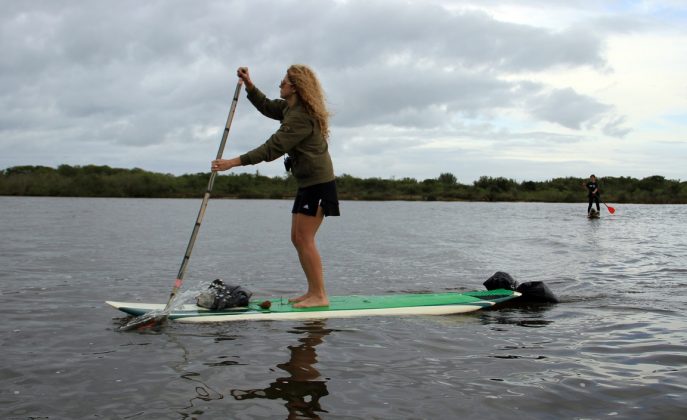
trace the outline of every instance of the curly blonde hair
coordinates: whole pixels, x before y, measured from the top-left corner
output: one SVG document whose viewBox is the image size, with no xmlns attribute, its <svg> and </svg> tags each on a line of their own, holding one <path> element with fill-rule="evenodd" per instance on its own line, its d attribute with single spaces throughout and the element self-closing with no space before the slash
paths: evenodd
<svg viewBox="0 0 687 420">
<path fill-rule="evenodd" d="M 325 94 L 314 71 L 306 65 L 296 64 L 289 66 L 287 74 L 289 80 L 295 87 L 297 94 L 307 111 L 319 124 L 322 135 L 326 141 L 329 137 L 329 122 L 330 112 L 327 110 Z"/>
</svg>

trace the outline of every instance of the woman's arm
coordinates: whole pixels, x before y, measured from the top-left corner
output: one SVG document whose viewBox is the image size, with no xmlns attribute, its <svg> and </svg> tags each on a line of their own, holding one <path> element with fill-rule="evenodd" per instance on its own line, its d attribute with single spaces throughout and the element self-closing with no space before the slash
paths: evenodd
<svg viewBox="0 0 687 420">
<path fill-rule="evenodd" d="M 286 108 L 286 102 L 282 99 L 278 99 L 270 100 L 255 86 L 250 77 L 249 71 L 247 67 L 239 67 L 237 71 L 237 76 L 242 79 L 246 87 L 248 98 L 258 111 L 269 118 L 277 120 L 283 120 L 284 109 Z"/>
</svg>

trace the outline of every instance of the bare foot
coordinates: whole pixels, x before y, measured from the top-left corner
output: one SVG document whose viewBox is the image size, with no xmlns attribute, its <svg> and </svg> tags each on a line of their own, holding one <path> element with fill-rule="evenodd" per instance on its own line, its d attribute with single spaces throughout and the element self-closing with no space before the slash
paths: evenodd
<svg viewBox="0 0 687 420">
<path fill-rule="evenodd" d="M 300 302 L 308 298 L 309 296 L 307 293 L 303 295 L 298 297 L 293 298 L 289 298 L 288 301 L 290 303 L 295 303 Z"/>
<path fill-rule="evenodd" d="M 320 298 L 316 297 L 309 297 L 293 305 L 294 308 L 301 308 L 320 307 L 324 307 L 329 306 L 329 300 L 325 297 Z"/>
</svg>

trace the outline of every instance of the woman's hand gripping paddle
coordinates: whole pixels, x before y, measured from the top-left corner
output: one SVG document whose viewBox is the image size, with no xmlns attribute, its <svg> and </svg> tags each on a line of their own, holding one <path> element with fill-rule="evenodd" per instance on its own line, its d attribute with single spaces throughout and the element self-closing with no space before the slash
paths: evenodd
<svg viewBox="0 0 687 420">
<path fill-rule="evenodd" d="M 171 307 L 179 289 L 181 288 L 186 270 L 207 206 L 211 191 L 213 187 L 217 172 L 213 171 L 210 176 L 208 186 L 203 198 L 202 202 L 187 248 L 180 268 L 168 301 L 164 309 L 160 311 L 152 311 L 131 320 L 118 329 L 127 330 L 148 328 L 160 325 L 166 321 L 171 311 Z M 240 78 L 236 87 L 225 128 L 216 158 L 221 159 L 227 140 L 230 128 L 238 101 L 243 82 Z"/>
</svg>

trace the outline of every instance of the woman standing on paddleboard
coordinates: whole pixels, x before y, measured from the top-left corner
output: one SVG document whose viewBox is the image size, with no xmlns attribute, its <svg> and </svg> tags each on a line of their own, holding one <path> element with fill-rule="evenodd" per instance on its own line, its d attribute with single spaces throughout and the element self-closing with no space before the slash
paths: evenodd
<svg viewBox="0 0 687 420">
<path fill-rule="evenodd" d="M 281 99 L 268 99 L 252 82 L 247 67 L 240 67 L 236 74 L 244 81 L 249 101 L 266 117 L 281 121 L 281 126 L 264 144 L 242 155 L 229 159 L 220 159 L 212 161 L 211 171 L 224 171 L 237 166 L 252 165 L 266 161 L 272 161 L 286 154 L 285 165 L 297 180 L 298 189 L 292 210 L 291 238 L 308 283 L 307 292 L 300 297 L 289 299 L 297 307 L 313 307 L 330 305 L 325 288 L 321 257 L 316 246 L 315 236 L 325 216 L 340 216 L 333 164 L 328 149 L 329 126 L 328 121 L 330 115 L 326 107 L 324 93 L 315 74 L 309 67 L 302 65 L 291 65 L 279 86 Z"/>
<path fill-rule="evenodd" d="M 588 192 L 588 215 L 592 208 L 592 204 L 595 203 L 596 207 L 597 213 L 600 213 L 600 194 L 598 185 L 597 180 L 594 174 L 591 174 L 589 180 L 590 181 L 582 184 L 587 188 Z"/>
</svg>

